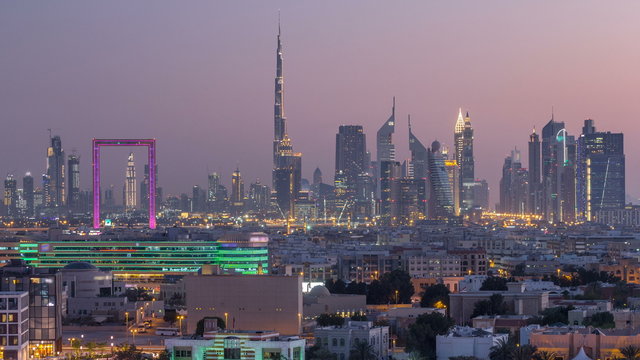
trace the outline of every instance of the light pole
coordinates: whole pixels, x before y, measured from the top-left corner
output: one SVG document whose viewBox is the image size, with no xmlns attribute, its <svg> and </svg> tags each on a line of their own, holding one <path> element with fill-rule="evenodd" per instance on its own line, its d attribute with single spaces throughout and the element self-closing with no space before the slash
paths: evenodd
<svg viewBox="0 0 640 360">
<path fill-rule="evenodd" d="M 229 328 L 228 323 L 228 313 L 226 312 L 224 313 L 225 319 L 225 329 L 228 329 Z"/>
<path fill-rule="evenodd" d="M 182 321 L 184 318 L 184 316 L 183 315 L 179 315 L 177 318 L 179 321 L 179 333 L 181 337 L 183 335 L 182 330 Z"/>
<path fill-rule="evenodd" d="M 135 341 L 136 329 L 131 329 L 131 331 L 133 338 L 133 342 L 132 342 L 135 347 Z"/>
<path fill-rule="evenodd" d="M 125 312 L 126 323 L 126 327 L 128 330 L 129 326 L 129 312 Z"/>
<path fill-rule="evenodd" d="M 398 304 L 399 298 L 399 291 L 397 290 L 395 290 L 396 304 Z"/>
</svg>

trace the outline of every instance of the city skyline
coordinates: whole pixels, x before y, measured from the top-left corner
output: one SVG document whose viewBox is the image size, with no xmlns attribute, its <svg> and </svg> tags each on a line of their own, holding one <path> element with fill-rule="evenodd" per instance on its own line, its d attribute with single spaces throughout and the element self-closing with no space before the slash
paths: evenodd
<svg viewBox="0 0 640 360">
<path fill-rule="evenodd" d="M 1 147 L 3 152 L 21 154 L 0 160 L 0 171 L 13 174 L 19 180 L 27 170 L 34 174 L 37 185 L 39 174 L 47 169 L 42 165 L 48 128 L 52 128 L 54 134 L 61 136 L 65 152 L 70 154 L 75 148 L 81 157 L 81 189 L 88 189 L 90 184 L 90 141 L 92 137 L 131 137 L 139 135 L 158 138 L 158 156 L 160 184 L 166 189 L 164 194 L 188 193 L 193 185 L 205 186 L 207 173 L 215 171 L 219 173 L 224 184 L 230 184 L 232 171 L 238 163 L 243 170 L 243 177 L 248 184 L 258 178 L 264 183 L 268 183 L 270 166 L 268 151 L 272 137 L 271 105 L 263 106 L 273 101 L 274 51 L 274 39 L 277 33 L 277 8 L 262 7 L 255 11 L 259 25 L 224 39 L 210 29 L 222 25 L 214 21 L 208 28 L 207 36 L 219 41 L 232 41 L 237 46 L 224 48 L 225 52 L 212 54 L 189 43 L 189 58 L 180 60 L 194 61 L 198 68 L 210 70 L 241 55 L 252 56 L 251 77 L 232 87 L 234 97 L 239 96 L 240 86 L 250 90 L 245 99 L 227 104 L 215 103 L 222 106 L 186 111 L 181 105 L 202 105 L 203 97 L 212 100 L 218 92 L 219 79 L 211 75 L 199 77 L 182 69 L 175 69 L 157 81 L 178 81 L 178 88 L 161 93 L 144 93 L 124 102 L 124 107 L 119 106 L 117 92 L 132 84 L 150 92 L 153 81 L 147 84 L 142 80 L 154 80 L 154 71 L 138 73 L 139 79 L 123 79 L 121 74 L 114 74 L 124 82 L 116 84 L 103 79 L 97 83 L 112 86 L 104 91 L 113 98 L 97 96 L 101 88 L 89 94 L 79 94 L 81 87 L 77 86 L 77 74 L 60 80 L 56 74 L 73 74 L 73 61 L 67 64 L 58 62 L 73 53 L 69 47 L 66 52 L 26 61 L 27 65 L 15 63 L 9 54 L 8 64 L 19 70 L 8 75 L 11 85 L 13 77 L 44 61 L 55 66 L 37 81 L 26 75 L 25 82 L 15 83 L 16 89 L 5 88 L 4 95 L 0 100 L 5 116 L 16 121 L 4 135 Z M 320 27 L 305 28 L 300 22 L 303 18 L 316 25 L 313 18 L 301 16 L 300 9 L 285 6 L 281 8 L 283 20 L 282 39 L 284 48 L 288 130 L 291 137 L 296 140 L 296 150 L 304 154 L 303 177 L 309 179 L 317 165 L 325 175 L 325 182 L 330 183 L 333 166 L 332 142 L 339 125 L 363 125 L 365 133 L 372 139 L 377 128 L 389 116 L 389 102 L 396 95 L 398 125 L 394 139 L 398 162 L 408 158 L 406 115 L 412 114 L 412 132 L 425 143 L 429 144 L 436 139 L 451 149 L 453 145 L 452 133 L 457 111 L 460 106 L 469 111 L 473 120 L 475 141 L 476 178 L 487 178 L 492 191 L 491 207 L 497 200 L 498 181 L 503 158 L 515 146 L 524 151 L 531 127 L 541 129 L 551 116 L 551 106 L 555 105 L 555 119 L 566 123 L 570 135 L 578 135 L 584 118 L 592 118 L 609 132 L 632 132 L 634 125 L 621 115 L 624 97 L 605 102 L 606 95 L 619 89 L 592 89 L 590 94 L 600 100 L 585 108 L 589 94 L 573 91 L 567 96 L 557 89 L 548 89 L 544 92 L 535 92 L 535 87 L 550 79 L 527 82 L 521 87 L 513 86 L 517 93 L 548 98 L 535 100 L 533 106 L 516 111 L 512 108 L 519 100 L 505 104 L 498 96 L 490 102 L 482 89 L 495 83 L 478 81 L 478 74 L 458 64 L 447 71 L 430 74 L 443 65 L 437 59 L 423 64 L 422 72 L 394 71 L 382 75 L 377 84 L 381 90 L 373 93 L 355 91 L 359 86 L 372 85 L 363 78 L 368 72 L 353 64 L 361 55 L 382 55 L 373 48 L 360 49 L 365 54 L 359 54 L 353 49 L 341 52 L 345 44 L 320 42 L 310 46 L 304 42 L 304 36 L 319 36 L 316 32 Z M 60 40 L 63 33 L 83 24 L 92 32 L 104 31 L 98 24 L 72 23 L 64 25 L 56 22 L 62 15 L 52 10 L 49 14 L 39 14 L 50 21 L 54 31 L 50 34 L 25 32 L 22 36 L 37 37 L 31 40 Z M 35 111 L 23 107 L 16 97 L 26 84 L 37 85 L 32 94 L 35 108 L 51 111 L 36 118 L 61 119 L 29 121 Z M 327 53 L 341 53 L 342 63 L 325 82 L 320 82 L 310 67 L 316 65 L 321 69 L 337 63 L 333 60 L 322 66 L 317 63 L 321 59 L 328 60 Z M 396 9 L 390 16 L 397 31 L 406 35 L 413 28 L 397 19 L 410 14 Z M 118 59 L 110 58 L 106 60 L 97 59 L 84 65 L 87 71 L 105 66 L 113 72 Z M 460 84 L 455 91 L 444 91 L 440 80 L 426 87 L 408 75 L 427 81 L 449 79 Z M 378 41 L 392 52 L 407 45 L 404 38 L 391 39 L 386 35 Z M 588 83 L 599 78 L 599 74 L 569 71 L 559 77 L 559 85 L 570 76 L 578 76 Z M 621 78 L 612 67 L 608 83 L 616 84 L 633 83 L 633 74 L 626 74 L 628 78 Z M 65 95 L 55 95 L 46 88 L 56 79 L 72 93 Z M 121 161 L 105 161 L 105 169 L 118 175 L 114 179 L 119 179 L 123 168 Z M 10 43 L 12 49 L 27 51 L 41 51 L 44 44 L 36 41 L 22 47 Z M 627 193 L 635 195 L 634 188 L 638 181 L 638 174 L 628 170 Z M 464 44 L 474 38 L 468 30 L 460 34 L 445 33 L 444 37 L 459 38 Z M 518 67 L 510 72 L 511 76 L 522 77 L 532 64 L 515 63 Z M 579 52 L 568 57 L 588 71 L 593 64 L 584 59 L 578 59 Z M 360 25 L 373 31 L 383 32 L 385 26 L 377 26 L 367 23 L 376 20 L 374 15 Z M 476 47 L 466 47 L 471 60 L 486 60 Z M 166 95 L 175 94 L 180 89 L 188 91 L 183 97 L 178 97 L 175 103 L 164 103 Z M 384 53 L 384 61 L 409 62 L 410 54 L 402 53 L 390 59 Z M 541 63 L 541 70 L 553 69 L 569 61 L 566 57 L 557 59 L 557 64 Z M 100 46 L 108 46 L 108 36 L 101 41 L 88 45 L 88 52 L 97 51 Z M 198 26 L 206 26 L 197 21 L 192 29 L 180 29 L 180 38 L 189 37 Z M 210 90 L 210 95 L 201 93 L 194 98 L 186 95 L 197 91 L 202 85 Z M 6 12 L 35 11 L 27 5 L 13 7 Z M 158 43 L 138 50 L 149 56 L 151 49 L 158 50 Z M 443 16 L 451 16 L 452 8 L 444 6 L 438 9 Z M 620 61 L 630 60 L 634 54 L 616 58 L 615 51 L 607 55 Z M 234 14 L 241 10 L 227 5 L 219 10 Z M 541 40 L 527 30 L 516 27 L 516 32 Z M 323 87 L 331 80 L 332 85 L 341 84 L 330 93 Z M 635 153 L 635 143 L 630 141 L 626 150 L 627 155 Z M 535 42 L 523 48 L 529 53 L 541 45 Z M 158 58 L 159 65 L 154 65 L 152 59 L 146 58 L 152 68 L 168 65 Z M 249 35 L 257 36 L 258 41 L 238 42 L 236 37 L 247 40 Z M 134 9 L 127 19 L 131 22 L 141 15 Z M 185 120 L 168 120 L 164 110 L 172 114 Z M 17 26 L 14 19 L 8 19 L 1 27 Z M 562 36 L 577 35 L 578 29 L 566 30 Z M 62 96 L 64 101 L 58 104 L 48 103 L 57 96 Z M 437 45 L 439 40 L 427 37 L 426 42 L 431 46 Z M 358 39 L 357 34 L 342 34 L 343 39 Z M 574 39 L 573 46 L 582 44 L 579 40 L 588 41 L 586 36 Z M 378 66 L 380 70 L 388 67 L 374 61 L 366 67 Z M 469 11 L 476 8 L 467 6 L 461 17 L 470 17 Z M 305 85 L 309 76 L 317 82 L 317 86 Z M 129 27 L 121 31 L 142 30 L 129 22 Z M 628 159 L 630 170 L 637 160 L 631 155 Z M 241 31 L 237 26 L 216 18 L 221 23 Z M 232 121 L 224 121 L 231 110 L 235 112 Z M 557 46 L 558 39 L 549 39 L 549 47 Z M 135 61 L 124 74 L 142 64 Z M 178 159 L 187 155 L 194 161 L 182 162 Z M 624 26 L 620 25 L 608 31 L 625 31 Z M 116 182 L 104 178 L 103 183 L 121 184 L 122 180 Z M 81 41 L 79 35 L 72 35 L 69 41 Z M 236 78 L 232 75 L 224 75 L 224 82 Z M 159 9 L 155 19 L 168 11 Z M 451 54 L 435 52 L 450 60 Z M 480 33 L 491 30 L 488 26 L 480 28 Z M 368 33 L 366 45 L 375 37 Z M 84 107 L 90 104 L 97 105 L 96 110 Z M 348 6 L 344 6 L 344 12 L 355 11 Z M 379 9 L 367 9 L 379 16 Z M 241 61 L 237 73 L 245 70 Z M 368 149 L 374 155 L 374 146 L 370 143 Z M 131 41 L 144 39 L 142 33 Z M 146 106 L 133 104 L 135 98 Z M 510 56 L 519 55 L 501 48 Z M 507 11 L 520 12 L 525 10 L 512 8 Z M 509 134 L 509 141 L 504 141 L 504 132 Z M 14 139 L 34 139 L 28 143 Z M 613 41 L 607 47 L 613 47 L 620 44 Z M 471 19 L 470 25 L 478 25 L 477 20 Z M 242 131 L 249 126 L 257 131 Z M 494 38 L 504 42 L 507 36 Z M 476 70 L 486 69 L 488 65 L 484 64 Z M 95 14 L 89 13 L 89 18 L 95 20 Z M 131 46 L 130 41 L 118 46 Z M 435 25 L 429 23 L 422 26 L 428 28 Z M 459 55 L 460 49 L 454 48 L 454 53 Z M 568 9 L 558 6 L 565 14 Z M 511 87 L 504 87 L 503 95 Z M 413 91 L 416 86 L 424 91 Z M 241 118 L 250 118 L 249 123 Z M 164 119 L 155 124 L 157 118 Z M 169 167 L 172 171 L 161 171 Z M 82 68 L 74 70 L 82 73 Z M 327 103 L 332 105 L 327 111 Z M 552 60 L 545 57 L 540 60 Z"/>
</svg>

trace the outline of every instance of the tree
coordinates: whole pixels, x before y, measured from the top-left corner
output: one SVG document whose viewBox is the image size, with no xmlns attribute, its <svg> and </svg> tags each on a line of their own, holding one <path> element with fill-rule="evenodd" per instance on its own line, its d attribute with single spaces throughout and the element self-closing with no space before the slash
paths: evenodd
<svg viewBox="0 0 640 360">
<path fill-rule="evenodd" d="M 124 344 L 118 347 L 114 353 L 113 360 L 142 360 L 143 358 L 142 352 L 137 349 L 135 345 Z"/>
<path fill-rule="evenodd" d="M 572 306 L 565 307 L 555 307 L 546 309 L 542 312 L 542 316 L 541 325 L 549 325 L 559 323 L 568 324 L 568 312 L 575 308 Z"/>
<path fill-rule="evenodd" d="M 167 350 L 162 350 L 158 355 L 158 360 L 169 360 L 172 358 Z"/>
<path fill-rule="evenodd" d="M 346 290 L 346 286 L 345 282 L 340 279 L 336 281 L 333 280 L 333 279 L 329 279 L 325 281 L 325 286 L 329 291 L 330 293 L 335 294 L 344 294 Z"/>
<path fill-rule="evenodd" d="M 486 315 L 503 315 L 507 313 L 507 306 L 503 299 L 503 297 L 501 294 L 495 293 L 489 299 L 476 302 L 474 306 L 474 310 L 471 316 L 472 318 L 477 316 Z"/>
<path fill-rule="evenodd" d="M 305 356 L 306 360 L 337 360 L 337 354 L 330 352 L 327 348 L 323 347 L 319 344 L 316 344 L 305 351 Z"/>
<path fill-rule="evenodd" d="M 514 350 L 513 348 L 512 355 L 512 359 L 515 360 L 532 360 L 537 350 L 537 347 L 532 345 L 523 345 L 521 346 L 516 346 Z"/>
<path fill-rule="evenodd" d="M 526 266 L 524 263 L 520 263 L 515 266 L 514 270 L 511 275 L 516 276 L 525 276 L 526 274 Z"/>
<path fill-rule="evenodd" d="M 387 292 L 384 288 L 382 284 L 379 280 L 374 280 L 368 285 L 367 296 L 367 304 L 383 304 L 387 303 Z"/>
<path fill-rule="evenodd" d="M 362 312 L 358 312 L 351 316 L 351 320 L 354 321 L 368 321 L 368 317 L 363 313 Z"/>
<path fill-rule="evenodd" d="M 534 360 L 555 360 L 557 356 L 558 355 L 554 352 L 542 351 L 536 351 L 533 357 Z"/>
<path fill-rule="evenodd" d="M 515 345 L 513 341 L 509 338 L 510 339 L 500 339 L 496 345 L 491 347 L 489 355 L 490 360 L 513 360 L 513 350 L 515 349 Z"/>
<path fill-rule="evenodd" d="M 125 294 L 129 302 L 142 301 L 150 301 L 153 299 L 152 298 L 145 289 L 136 287 L 137 288 L 130 288 L 126 289 Z"/>
<path fill-rule="evenodd" d="M 421 306 L 430 308 L 437 307 L 449 307 L 449 297 L 450 291 L 445 285 L 441 284 L 436 284 L 431 286 L 430 286 L 425 289 L 421 299 Z"/>
<path fill-rule="evenodd" d="M 383 274 L 380 281 L 383 289 L 386 291 L 387 299 L 386 303 L 401 303 L 405 304 L 411 302 L 411 297 L 415 291 L 411 280 L 411 276 L 405 271 L 396 269 L 390 272 Z"/>
<path fill-rule="evenodd" d="M 346 286 L 345 293 L 348 294 L 366 295 L 367 293 L 367 284 L 363 282 L 358 282 L 352 281 Z"/>
<path fill-rule="evenodd" d="M 480 288 L 481 291 L 504 291 L 508 290 L 507 285 L 507 280 L 506 278 L 490 276 L 485 279 L 482 284 Z"/>
<path fill-rule="evenodd" d="M 636 360 L 640 359 L 640 347 L 633 345 L 629 345 L 619 349 L 620 353 L 624 356 L 624 359 L 629 360 Z"/>
<path fill-rule="evenodd" d="M 583 321 L 583 325 L 587 326 L 591 326 L 604 329 L 615 328 L 615 322 L 613 314 L 606 312 L 599 312 L 594 314 L 589 318 L 588 318 Z"/>
<path fill-rule="evenodd" d="M 205 317 L 203 318 L 197 322 L 196 326 L 195 335 L 199 336 L 203 336 L 204 334 L 204 325 L 206 320 L 211 319 L 216 319 L 217 321 L 217 327 L 221 329 L 225 329 L 226 325 L 223 319 L 219 317 Z"/>
<path fill-rule="evenodd" d="M 333 314 L 323 313 L 316 318 L 317 325 L 322 327 L 327 326 L 342 326 L 344 323 L 344 318 L 336 314 Z"/>
<path fill-rule="evenodd" d="M 349 360 L 375 360 L 377 357 L 373 346 L 366 341 L 358 341 L 354 343 L 354 344 L 350 352 Z"/>
<path fill-rule="evenodd" d="M 409 330 L 406 349 L 407 352 L 418 352 L 421 356 L 432 359 L 435 358 L 435 354 L 436 336 L 447 334 L 454 323 L 452 319 L 439 313 L 430 313 L 426 314 L 423 314 L 417 317 L 415 323 L 409 326 Z"/>
</svg>

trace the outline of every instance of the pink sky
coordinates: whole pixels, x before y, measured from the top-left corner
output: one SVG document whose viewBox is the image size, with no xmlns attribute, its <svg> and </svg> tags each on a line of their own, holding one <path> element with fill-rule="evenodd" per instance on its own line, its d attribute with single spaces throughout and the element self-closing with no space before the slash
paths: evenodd
<svg viewBox="0 0 640 360">
<path fill-rule="evenodd" d="M 83 157 L 83 187 L 89 188 L 90 139 L 94 137 L 157 137 L 160 181 L 167 195 L 190 191 L 194 183 L 205 187 L 207 171 L 219 171 L 227 184 L 237 163 L 248 183 L 258 177 L 270 184 L 274 70 L 278 8 L 282 13 L 285 60 L 285 109 L 295 149 L 304 153 L 302 174 L 308 179 L 317 165 L 331 181 L 334 168 L 335 133 L 340 124 L 364 124 L 370 150 L 375 154 L 374 133 L 389 114 L 392 96 L 397 96 L 398 127 L 395 139 L 399 160 L 408 157 L 406 115 L 410 112 L 415 133 L 427 144 L 436 139 L 450 146 L 458 106 L 470 112 L 475 130 L 476 176 L 488 179 L 495 203 L 502 160 L 515 145 L 522 150 L 524 160 L 529 132 L 534 125 L 539 129 L 547 122 L 553 105 L 556 119 L 565 122 L 571 134 L 578 135 L 584 118 L 594 118 L 599 129 L 626 132 L 627 193 L 637 195 L 639 141 L 633 141 L 640 128 L 637 118 L 640 53 L 640 2 L 564 1 L 464 1 L 430 2 L 416 1 L 394 2 L 371 1 L 273 2 L 259 1 L 133 2 L 3 2 L 0 7 L 0 113 L 3 128 L 0 139 L 0 173 L 43 172 L 48 128 L 61 135 L 66 150 L 76 149 Z M 115 151 L 106 158 L 104 183 L 123 184 L 126 155 Z"/>
</svg>

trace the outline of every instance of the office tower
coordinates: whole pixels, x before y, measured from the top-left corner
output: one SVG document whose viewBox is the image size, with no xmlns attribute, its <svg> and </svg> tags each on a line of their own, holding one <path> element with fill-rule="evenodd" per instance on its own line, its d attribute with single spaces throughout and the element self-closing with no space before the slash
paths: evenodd
<svg viewBox="0 0 640 360">
<path fill-rule="evenodd" d="M 295 203 L 300 193 L 301 181 L 301 175 L 302 159 L 300 153 L 293 153 L 290 139 L 285 132 L 284 139 L 280 142 L 277 166 L 274 171 L 275 181 L 274 189 L 278 211 L 286 218 L 293 218 L 295 211 Z"/>
<path fill-rule="evenodd" d="M 473 129 L 471 125 L 471 121 L 468 111 L 464 118 L 460 107 L 458 117 L 454 129 L 454 143 L 456 154 L 455 160 L 460 167 L 460 207 L 463 212 L 471 210 L 474 206 L 473 197 L 473 187 L 475 184 L 474 163 L 473 142 Z"/>
<path fill-rule="evenodd" d="M 313 185 L 317 185 L 323 183 L 322 173 L 321 171 L 318 167 L 314 170 L 313 177 Z"/>
<path fill-rule="evenodd" d="M 381 177 L 379 182 L 381 191 L 380 204 L 380 213 L 383 223 L 388 224 L 392 224 L 397 217 L 398 213 L 397 202 L 399 195 L 398 182 L 397 180 L 401 178 L 401 163 L 394 161 L 385 161 L 380 162 Z"/>
<path fill-rule="evenodd" d="M 208 211 L 213 211 L 211 212 L 217 211 L 216 204 L 217 206 L 217 201 L 218 189 L 220 185 L 220 176 L 215 172 L 208 175 L 207 199 L 207 207 Z"/>
<path fill-rule="evenodd" d="M 426 185 L 426 181 L 415 178 L 404 177 L 396 180 L 398 189 L 397 209 L 396 220 L 391 222 L 394 224 L 403 225 L 413 225 L 418 220 L 424 219 L 426 215 L 426 200 L 427 196 Z"/>
<path fill-rule="evenodd" d="M 483 179 L 477 180 L 474 186 L 474 200 L 475 206 L 480 208 L 486 211 L 489 210 L 489 192 L 490 190 L 487 181 Z"/>
<path fill-rule="evenodd" d="M 625 205 L 625 167 L 624 140 L 623 133 L 597 132 L 593 120 L 587 118 L 584 122 L 583 131 L 578 140 L 576 185 L 577 197 L 577 209 L 580 220 L 592 221 L 596 213 L 600 210 L 622 209 Z"/>
<path fill-rule="evenodd" d="M 143 179 L 140 184 L 140 205 L 143 210 L 148 210 L 149 204 L 149 185 L 150 181 L 149 164 L 144 164 L 144 175 Z M 156 204 L 162 204 L 162 193 L 161 189 L 158 185 L 158 166 L 156 163 L 155 168 L 155 174 L 156 196 Z"/>
<path fill-rule="evenodd" d="M 541 168 L 541 145 L 539 136 L 534 128 L 532 133 L 529 138 L 528 148 L 529 164 L 529 180 L 528 178 L 529 185 L 528 194 L 529 192 L 528 207 L 528 213 L 538 215 L 542 213 L 542 199 Z"/>
<path fill-rule="evenodd" d="M 502 177 L 500 181 L 500 200 L 498 212 L 513 214 L 523 214 L 527 212 L 528 186 L 528 171 L 522 167 L 520 150 L 514 149 L 509 156 L 505 158 L 502 171 Z"/>
<path fill-rule="evenodd" d="M 542 178 L 543 194 L 542 203 L 544 218 L 554 223 L 574 221 L 575 217 L 575 168 L 576 150 L 575 137 L 568 136 L 563 122 L 556 122 L 553 117 L 543 128 L 541 149 L 542 159 Z"/>
<path fill-rule="evenodd" d="M 409 115 L 408 121 L 409 131 L 409 148 L 411 155 L 411 161 L 413 172 L 413 177 L 416 179 L 421 179 L 426 181 L 428 171 L 427 161 L 428 163 L 428 156 L 427 149 L 421 142 L 414 134 L 411 127 L 411 120 Z"/>
<path fill-rule="evenodd" d="M 344 186 L 346 191 L 344 195 L 346 200 L 353 200 L 356 195 L 358 178 L 360 174 L 367 173 L 368 169 L 368 165 L 366 159 L 366 138 L 361 125 L 343 125 L 339 127 L 339 131 L 336 135 L 335 170 L 336 176 L 339 174 L 343 179 Z"/>
<path fill-rule="evenodd" d="M 61 140 L 59 136 L 55 136 L 50 139 L 50 145 L 47 150 L 47 170 L 46 174 L 48 178 L 47 202 L 46 206 L 52 208 L 64 206 L 66 204 L 65 187 L 65 154 L 61 144 Z"/>
<path fill-rule="evenodd" d="M 232 184 L 231 203 L 232 213 L 236 216 L 241 215 L 244 207 L 244 183 L 238 167 L 232 174 Z"/>
<path fill-rule="evenodd" d="M 8 174 L 4 182 L 4 201 L 3 203 L 8 215 L 14 217 L 18 215 L 17 212 L 18 207 L 17 206 L 18 199 L 17 186 L 17 182 L 12 174 Z"/>
<path fill-rule="evenodd" d="M 271 197 L 270 194 L 270 188 L 266 185 L 261 184 L 260 179 L 257 179 L 256 182 L 250 184 L 249 193 L 249 198 L 251 202 L 251 206 L 254 211 L 261 213 L 265 213 L 269 210 Z"/>
<path fill-rule="evenodd" d="M 110 185 L 108 189 L 105 190 L 103 199 L 103 208 L 107 209 L 112 210 L 115 205 L 114 190 L 114 185 Z"/>
<path fill-rule="evenodd" d="M 376 151 L 377 153 L 375 170 L 376 178 L 375 177 L 377 192 L 380 199 L 382 198 L 382 187 L 380 182 L 383 175 L 382 166 L 382 162 L 386 161 L 395 162 L 395 147 L 392 140 L 393 134 L 395 130 L 395 97 L 393 97 L 392 111 L 390 116 L 379 129 L 377 132 L 376 141 Z"/>
<path fill-rule="evenodd" d="M 205 202 L 206 196 L 204 190 L 199 187 L 201 186 L 195 185 L 194 185 L 192 189 L 192 193 L 191 212 L 200 212 L 204 210 L 206 201 Z"/>
<path fill-rule="evenodd" d="M 454 215 L 453 196 L 443 157 L 440 151 L 440 144 L 436 139 L 428 151 L 428 171 L 429 189 L 428 212 L 428 217 L 432 219 L 439 219 L 448 218 Z"/>
<path fill-rule="evenodd" d="M 447 173 L 453 199 L 454 215 L 459 216 L 460 214 L 460 168 L 457 163 L 455 159 L 449 159 L 443 152 L 444 162 L 445 168 Z M 478 207 L 477 206 L 474 199 L 474 206 Z"/>
<path fill-rule="evenodd" d="M 79 157 L 73 154 L 68 157 L 68 197 L 67 204 L 69 209 L 73 211 L 78 211 L 80 206 L 80 171 L 79 167 L 80 161 Z"/>
<path fill-rule="evenodd" d="M 25 214 L 27 217 L 31 217 L 35 215 L 34 192 L 34 180 L 30 172 L 27 172 L 23 178 L 22 182 L 23 184 L 23 192 L 26 205 L 25 210 L 26 208 Z"/>
<path fill-rule="evenodd" d="M 134 154 L 131 152 L 128 157 L 126 172 L 126 177 L 124 189 L 124 199 L 123 204 L 125 208 L 125 211 L 132 211 L 136 209 L 137 203 L 137 199 L 136 192 L 137 188 L 136 179 L 136 172 L 134 158 Z"/>
</svg>

